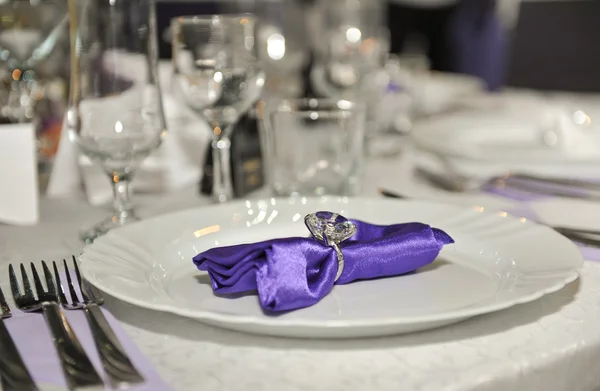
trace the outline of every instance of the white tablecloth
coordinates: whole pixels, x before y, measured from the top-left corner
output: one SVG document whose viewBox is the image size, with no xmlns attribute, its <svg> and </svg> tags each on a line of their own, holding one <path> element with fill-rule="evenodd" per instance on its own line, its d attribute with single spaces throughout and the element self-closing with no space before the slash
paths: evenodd
<svg viewBox="0 0 600 391">
<path fill-rule="evenodd" d="M 174 390 L 215 390 L 276 391 L 286 390 L 328 391 L 469 390 L 585 391 L 600 387 L 600 372 L 597 367 L 600 360 L 600 264 L 586 262 L 581 279 L 562 290 L 534 302 L 437 330 L 392 338 L 344 341 L 315 341 L 280 339 L 248 335 L 222 330 L 180 317 L 138 308 L 108 297 L 106 305 L 123 324 L 126 330 Z M 0 286 L 8 290 L 7 263 L 58 259 L 78 253 L 82 247 L 77 238 L 77 229 L 103 218 L 107 210 L 92 207 L 82 198 L 69 200 L 41 200 L 41 223 L 33 227 L 0 226 Z M 365 195 L 376 195 L 378 186 L 386 186 L 413 195 L 437 196 L 433 191 L 417 188 L 406 179 L 410 172 L 405 161 L 411 155 L 406 154 L 403 159 L 372 161 L 367 165 Z M 207 199 L 197 196 L 194 188 L 174 195 L 137 196 L 140 215 L 147 216 L 209 203 Z M 487 196 L 480 200 L 493 207 L 510 206 L 510 201 Z M 473 202 L 472 198 L 457 197 L 456 201 Z"/>
</svg>

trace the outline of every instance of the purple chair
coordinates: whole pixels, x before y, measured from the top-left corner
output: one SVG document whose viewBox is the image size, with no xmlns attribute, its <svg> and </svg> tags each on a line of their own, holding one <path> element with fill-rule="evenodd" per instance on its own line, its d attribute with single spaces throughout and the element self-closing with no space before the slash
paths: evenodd
<svg viewBox="0 0 600 391">
<path fill-rule="evenodd" d="M 506 57 L 506 48 L 507 36 L 496 11 L 496 0 L 464 0 L 459 3 L 452 16 L 448 26 L 447 36 L 448 50 L 450 58 L 450 71 L 476 76 L 484 80 L 489 90 L 496 90 L 504 84 L 505 69 L 507 64 Z"/>
</svg>

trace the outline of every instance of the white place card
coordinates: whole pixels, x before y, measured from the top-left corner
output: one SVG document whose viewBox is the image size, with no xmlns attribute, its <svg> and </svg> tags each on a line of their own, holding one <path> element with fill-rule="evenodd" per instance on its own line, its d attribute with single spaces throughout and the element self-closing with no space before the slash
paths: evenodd
<svg viewBox="0 0 600 391">
<path fill-rule="evenodd" d="M 39 219 L 39 200 L 35 132 L 33 124 L 10 124 L 0 126 L 0 223 L 23 225 L 32 225 L 37 223 Z"/>
</svg>

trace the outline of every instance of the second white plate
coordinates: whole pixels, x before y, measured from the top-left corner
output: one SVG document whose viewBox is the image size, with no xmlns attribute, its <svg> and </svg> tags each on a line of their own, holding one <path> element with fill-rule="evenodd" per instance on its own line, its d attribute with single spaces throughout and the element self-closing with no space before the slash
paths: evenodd
<svg viewBox="0 0 600 391">
<path fill-rule="evenodd" d="M 576 279 L 583 262 L 580 252 L 570 241 L 548 228 L 498 213 L 489 213 L 480 208 L 469 208 L 419 201 L 400 201 L 381 199 L 342 198 L 304 199 L 297 200 L 270 199 L 199 208 L 153 218 L 111 232 L 86 248 L 81 257 L 83 275 L 95 286 L 119 299 L 146 308 L 170 312 L 233 330 L 280 336 L 338 338 L 380 336 L 434 328 L 537 299 Z M 336 211 L 348 217 L 380 224 L 418 221 L 443 229 L 457 241 L 446 247 L 434 263 L 410 275 L 360 282 L 334 287 L 333 291 L 315 306 L 277 316 L 264 315 L 254 294 L 233 299 L 214 296 L 206 273 L 197 271 L 191 260 L 197 253 L 212 247 L 297 235 L 307 235 L 302 217 L 318 210 Z"/>
</svg>

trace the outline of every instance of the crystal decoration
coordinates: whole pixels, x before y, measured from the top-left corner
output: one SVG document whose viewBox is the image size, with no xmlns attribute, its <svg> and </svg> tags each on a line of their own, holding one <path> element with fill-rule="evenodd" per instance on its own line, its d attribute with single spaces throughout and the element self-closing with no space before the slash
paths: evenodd
<svg viewBox="0 0 600 391">
<path fill-rule="evenodd" d="M 320 211 L 315 213 L 310 214 L 305 217 L 305 224 L 311 233 L 315 238 L 324 242 L 325 244 L 330 245 L 330 242 L 339 243 L 353 236 L 356 232 L 356 225 L 340 214 L 324 211 Z"/>
</svg>

